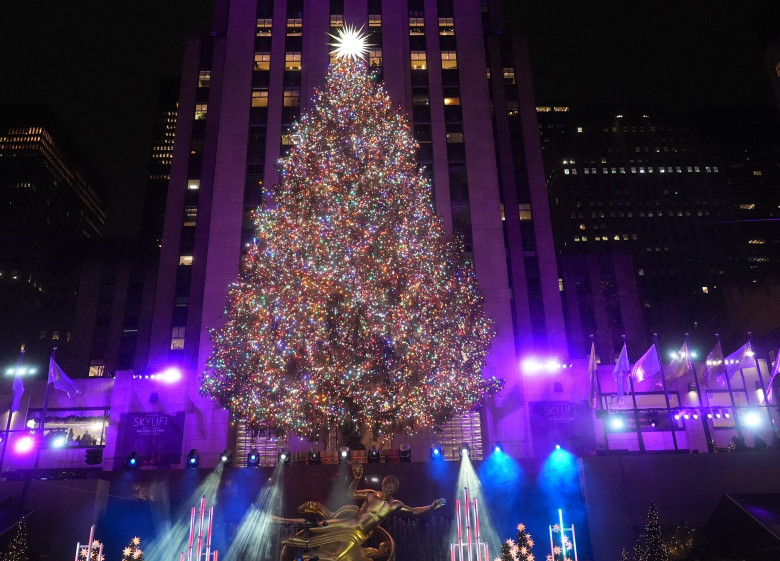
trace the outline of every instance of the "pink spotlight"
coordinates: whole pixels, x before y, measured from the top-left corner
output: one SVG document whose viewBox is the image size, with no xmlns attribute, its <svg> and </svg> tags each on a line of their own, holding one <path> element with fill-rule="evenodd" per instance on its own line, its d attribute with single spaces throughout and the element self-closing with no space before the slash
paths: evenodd
<svg viewBox="0 0 780 561">
<path fill-rule="evenodd" d="M 16 440 L 14 446 L 14 451 L 19 454 L 25 454 L 30 452 L 34 447 L 35 440 L 30 436 L 25 436 Z"/>
</svg>

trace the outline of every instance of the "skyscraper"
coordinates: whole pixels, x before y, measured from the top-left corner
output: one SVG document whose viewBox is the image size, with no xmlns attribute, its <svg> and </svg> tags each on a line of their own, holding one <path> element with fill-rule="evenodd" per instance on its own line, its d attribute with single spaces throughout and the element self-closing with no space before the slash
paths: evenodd
<svg viewBox="0 0 780 561">
<path fill-rule="evenodd" d="M 500 33 L 498 3 L 469 0 L 412 0 L 400 2 L 373 0 L 332 0 L 328 2 L 305 2 L 301 0 L 217 0 L 212 34 L 189 41 L 184 60 L 148 363 L 151 370 L 174 362 L 186 371 L 187 395 L 199 415 L 187 415 L 185 445 L 215 455 L 226 446 L 228 414 L 199 396 L 199 376 L 210 350 L 209 328 L 220 324 L 228 286 L 237 278 L 242 252 L 253 236 L 250 214 L 278 180 L 276 163 L 291 144 L 290 128 L 326 75 L 329 59 L 329 35 L 346 23 L 362 27 L 372 45 L 368 63 L 383 78 L 386 90 L 410 117 L 419 146 L 418 159 L 432 181 L 436 207 L 447 228 L 461 235 L 485 296 L 485 305 L 497 332 L 485 373 L 507 379 L 506 396 L 524 394 L 516 363 L 522 353 L 545 353 L 565 360 L 566 346 L 555 258 L 527 57 L 522 42 Z M 484 439 L 501 439 L 508 451 L 516 455 L 530 455 L 531 443 L 525 409 L 500 398 L 483 410 Z"/>
</svg>

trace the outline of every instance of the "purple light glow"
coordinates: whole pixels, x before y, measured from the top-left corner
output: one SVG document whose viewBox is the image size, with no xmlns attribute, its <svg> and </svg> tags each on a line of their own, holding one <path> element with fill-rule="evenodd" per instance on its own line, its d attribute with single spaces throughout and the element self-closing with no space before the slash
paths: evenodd
<svg viewBox="0 0 780 561">
<path fill-rule="evenodd" d="M 547 358 L 529 357 L 521 360 L 521 371 L 525 374 L 533 375 L 534 374 L 549 374 L 556 373 L 562 369 L 566 369 L 568 365 L 562 363 L 556 358 Z"/>
<path fill-rule="evenodd" d="M 14 446 L 14 451 L 18 454 L 25 454 L 30 452 L 34 448 L 35 440 L 30 436 L 25 436 L 16 440 Z"/>
</svg>

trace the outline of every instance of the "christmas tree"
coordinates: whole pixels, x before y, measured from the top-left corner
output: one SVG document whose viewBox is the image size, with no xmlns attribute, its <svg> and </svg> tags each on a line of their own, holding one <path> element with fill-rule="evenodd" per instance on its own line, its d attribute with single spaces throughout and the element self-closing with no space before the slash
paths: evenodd
<svg viewBox="0 0 780 561">
<path fill-rule="evenodd" d="M 128 546 L 124 548 L 122 561 L 144 561 L 144 557 L 143 552 L 140 547 L 140 537 L 134 537 L 130 542 Z"/>
<path fill-rule="evenodd" d="M 636 549 L 637 553 L 637 561 L 669 561 L 670 557 L 669 553 L 664 543 L 657 510 L 655 504 L 651 501 L 649 506 L 645 528 L 644 536 L 638 541 Z"/>
<path fill-rule="evenodd" d="M 2 561 L 30 561 L 30 556 L 27 523 L 26 518 L 22 518 L 17 525 L 17 532 L 9 545 L 8 549 L 2 557 Z"/>
<path fill-rule="evenodd" d="M 481 373 L 493 334 L 471 266 L 466 262 L 461 242 L 446 233 L 432 206 L 430 184 L 414 159 L 416 148 L 407 119 L 394 107 L 382 87 L 373 80 L 360 56 L 367 46 L 354 30 L 343 30 L 335 54 L 342 55 L 330 67 L 324 88 L 315 92 L 312 110 L 302 116 L 293 131 L 294 146 L 280 164 L 280 181 L 270 201 L 255 211 L 256 239 L 247 249 L 238 280 L 229 290 L 225 325 L 212 331 L 213 348 L 202 382 L 202 391 L 254 427 L 269 427 L 311 437 L 320 436 L 345 421 L 377 435 L 420 426 L 433 426 L 469 409 L 502 386 L 498 379 L 483 380 Z"/>
<path fill-rule="evenodd" d="M 534 561 L 535 558 L 532 552 L 532 548 L 534 543 L 524 524 L 520 523 L 517 527 L 517 531 L 516 540 L 509 539 L 505 541 L 501 548 L 501 556 L 496 558 L 495 561 Z"/>
</svg>

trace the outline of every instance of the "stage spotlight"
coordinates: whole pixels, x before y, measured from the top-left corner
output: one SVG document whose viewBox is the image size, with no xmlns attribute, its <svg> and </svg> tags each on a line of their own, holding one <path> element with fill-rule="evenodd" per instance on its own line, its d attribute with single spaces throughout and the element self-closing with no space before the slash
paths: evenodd
<svg viewBox="0 0 780 561">
<path fill-rule="evenodd" d="M 469 444 L 464 442 L 459 448 L 459 450 L 461 458 L 468 457 L 470 456 L 471 448 Z"/>
<path fill-rule="evenodd" d="M 368 449 L 367 458 L 368 463 L 379 463 L 381 458 L 380 451 L 378 447 L 375 446 Z"/>
<path fill-rule="evenodd" d="M 556 444 L 555 446 L 555 450 L 561 450 L 561 446 L 560 444 Z"/>
<path fill-rule="evenodd" d="M 609 421 L 610 428 L 614 430 L 622 430 L 625 426 L 625 421 L 621 415 L 612 415 Z"/>
<path fill-rule="evenodd" d="M 689 420 L 690 418 L 690 414 L 686 411 L 685 411 L 682 416 L 684 420 Z"/>
<path fill-rule="evenodd" d="M 502 453 L 503 451 L 503 447 L 501 443 L 500 442 L 496 442 L 494 445 L 493 452 L 497 454 Z"/>
<path fill-rule="evenodd" d="M 339 461 L 339 463 L 348 463 L 351 455 L 351 451 L 350 451 L 349 447 L 341 447 L 340 446 L 338 455 Z"/>
<path fill-rule="evenodd" d="M 193 448 L 190 451 L 187 457 L 187 468 L 196 469 L 199 467 L 199 454 L 197 450 Z"/>
<path fill-rule="evenodd" d="M 679 412 L 675 412 L 673 418 L 675 419 L 673 420 L 679 421 L 681 417 L 681 416 Z"/>
<path fill-rule="evenodd" d="M 715 418 L 720 419 L 722 416 L 722 412 L 720 410 L 716 410 L 714 414 Z"/>
<path fill-rule="evenodd" d="M 713 414 L 712 411 L 708 411 L 706 415 L 708 420 L 713 418 Z"/>
<path fill-rule="evenodd" d="M 253 448 L 248 454 L 247 461 L 247 465 L 250 467 L 258 467 L 260 462 L 260 456 L 258 450 Z"/>
<path fill-rule="evenodd" d="M 286 465 L 290 465 L 291 461 L 291 454 L 288 448 L 280 448 L 277 453 L 277 463 L 282 463 Z"/>
<path fill-rule="evenodd" d="M 692 417 L 695 421 L 696 420 L 699 418 L 699 414 L 698 410 L 694 410 L 692 413 Z"/>
<path fill-rule="evenodd" d="M 744 426 L 751 428 L 755 428 L 761 424 L 761 420 L 759 415 L 755 410 L 750 410 L 745 413 L 744 418 Z"/>
<path fill-rule="evenodd" d="M 139 460 L 137 452 L 132 451 L 129 455 L 126 461 L 126 469 L 137 469 L 139 465 Z"/>
<path fill-rule="evenodd" d="M 412 451 L 410 445 L 406 443 L 400 445 L 399 450 L 399 456 L 400 462 L 411 462 Z"/>
<path fill-rule="evenodd" d="M 312 446 L 309 451 L 308 456 L 308 465 L 317 465 L 321 464 L 321 456 L 319 451 L 316 446 Z"/>
<path fill-rule="evenodd" d="M 731 415 L 730 416 L 730 411 L 727 409 L 723 411 L 723 417 L 729 419 Z"/>
<path fill-rule="evenodd" d="M 437 461 L 443 459 L 443 452 L 442 447 L 438 444 L 433 444 L 430 448 L 430 457 L 432 461 Z"/>
<path fill-rule="evenodd" d="M 220 458 L 220 463 L 227 467 L 229 467 L 232 463 L 232 454 L 227 450 L 225 450 L 221 453 Z"/>
</svg>

